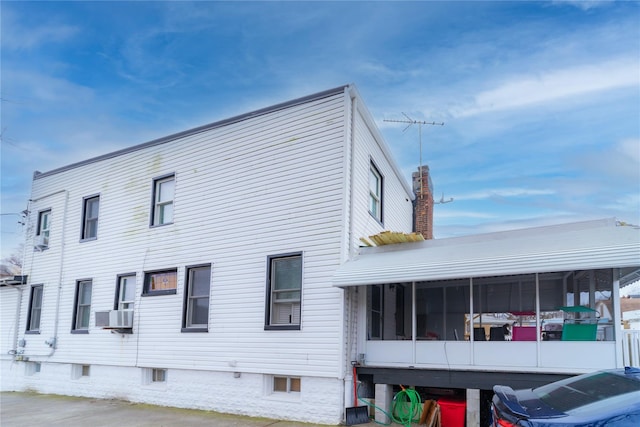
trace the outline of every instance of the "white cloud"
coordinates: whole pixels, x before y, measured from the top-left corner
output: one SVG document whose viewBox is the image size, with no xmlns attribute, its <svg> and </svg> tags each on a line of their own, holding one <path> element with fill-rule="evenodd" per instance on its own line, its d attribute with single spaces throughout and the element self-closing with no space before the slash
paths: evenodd
<svg viewBox="0 0 640 427">
<path fill-rule="evenodd" d="M 555 194 L 555 191 L 551 190 L 540 190 L 521 188 L 500 188 L 502 189 L 481 190 L 469 193 L 458 195 L 456 195 L 456 199 L 461 200 L 479 200 L 495 198 L 525 197 L 547 195 Z"/>
<path fill-rule="evenodd" d="M 552 103 L 565 98 L 581 96 L 597 92 L 615 89 L 640 86 L 639 63 L 637 58 L 620 58 L 598 64 L 585 65 L 527 75 L 508 78 L 505 83 L 493 89 L 481 92 L 475 95 L 473 104 L 453 111 L 456 117 L 465 117 L 492 112 L 529 107 L 546 103 Z"/>
<path fill-rule="evenodd" d="M 18 50 L 35 49 L 47 44 L 66 42 L 80 32 L 80 27 L 72 25 L 51 22 L 44 24 L 29 26 L 25 23 L 18 20 L 15 15 L 10 9 L 3 7 L 2 14 L 2 49 L 13 50 Z"/>
</svg>

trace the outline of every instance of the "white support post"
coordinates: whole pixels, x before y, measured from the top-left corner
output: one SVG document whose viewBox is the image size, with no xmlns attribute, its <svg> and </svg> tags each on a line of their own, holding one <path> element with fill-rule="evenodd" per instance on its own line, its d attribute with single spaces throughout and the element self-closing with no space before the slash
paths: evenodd
<svg viewBox="0 0 640 427">
<path fill-rule="evenodd" d="M 480 389 L 466 389 L 466 427 L 480 427 Z"/>
<path fill-rule="evenodd" d="M 379 407 L 375 409 L 375 422 L 383 424 L 387 424 L 391 423 L 390 417 L 379 409 L 378 408 L 382 408 L 386 411 L 391 407 L 393 396 L 393 386 L 386 384 L 375 384 L 375 401 L 377 407 Z"/>
</svg>

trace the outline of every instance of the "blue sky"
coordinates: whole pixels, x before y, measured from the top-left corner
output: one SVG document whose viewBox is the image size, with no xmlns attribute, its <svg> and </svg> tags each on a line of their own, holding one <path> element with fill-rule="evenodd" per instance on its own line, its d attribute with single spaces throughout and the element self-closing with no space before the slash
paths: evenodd
<svg viewBox="0 0 640 427">
<path fill-rule="evenodd" d="M 423 162 L 430 165 L 436 196 L 455 201 L 435 206 L 435 238 L 609 217 L 640 225 L 640 2 L 481 2 L 1 2 L 1 6 L 2 257 L 14 251 L 22 236 L 17 214 L 27 207 L 33 170 L 47 170 L 225 118 L 348 83 L 356 84 L 408 181 L 419 162 L 418 128 L 383 121 L 404 118 L 402 112 L 417 120 L 444 122 L 444 126 L 422 127 Z"/>
</svg>

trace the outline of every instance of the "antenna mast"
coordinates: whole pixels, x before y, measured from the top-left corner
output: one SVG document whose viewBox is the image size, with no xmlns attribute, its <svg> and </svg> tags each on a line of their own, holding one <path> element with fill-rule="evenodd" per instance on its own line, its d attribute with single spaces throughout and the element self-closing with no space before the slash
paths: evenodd
<svg viewBox="0 0 640 427">
<path fill-rule="evenodd" d="M 406 113 L 402 112 L 402 113 L 406 118 L 406 120 L 383 119 L 383 121 L 387 122 L 404 123 L 408 125 L 403 129 L 403 133 L 410 127 L 415 124 L 417 124 L 419 128 L 419 161 L 420 193 L 420 197 L 423 198 L 423 191 L 422 160 L 422 126 L 425 125 L 440 126 L 444 126 L 444 122 L 431 122 L 415 120 L 408 116 Z"/>
</svg>

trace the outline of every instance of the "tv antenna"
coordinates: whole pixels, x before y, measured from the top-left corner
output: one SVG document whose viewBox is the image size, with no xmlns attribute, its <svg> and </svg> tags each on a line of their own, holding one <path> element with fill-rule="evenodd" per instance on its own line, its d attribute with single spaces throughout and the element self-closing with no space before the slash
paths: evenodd
<svg viewBox="0 0 640 427">
<path fill-rule="evenodd" d="M 419 131 L 419 163 L 420 193 L 420 197 L 422 197 L 423 191 L 422 161 L 422 125 L 440 126 L 444 126 L 444 122 L 429 122 L 425 121 L 415 120 L 408 116 L 406 113 L 402 112 L 406 119 L 404 120 L 384 119 L 383 121 L 387 122 L 404 123 L 408 125 L 403 129 L 403 133 L 413 125 L 418 125 Z M 444 204 L 444 197 L 441 199 Z"/>
<path fill-rule="evenodd" d="M 452 198 L 451 197 L 446 200 L 444 198 L 444 193 L 442 193 L 442 195 L 439 201 L 434 202 L 434 204 L 443 204 L 453 202 L 454 199 Z"/>
</svg>

